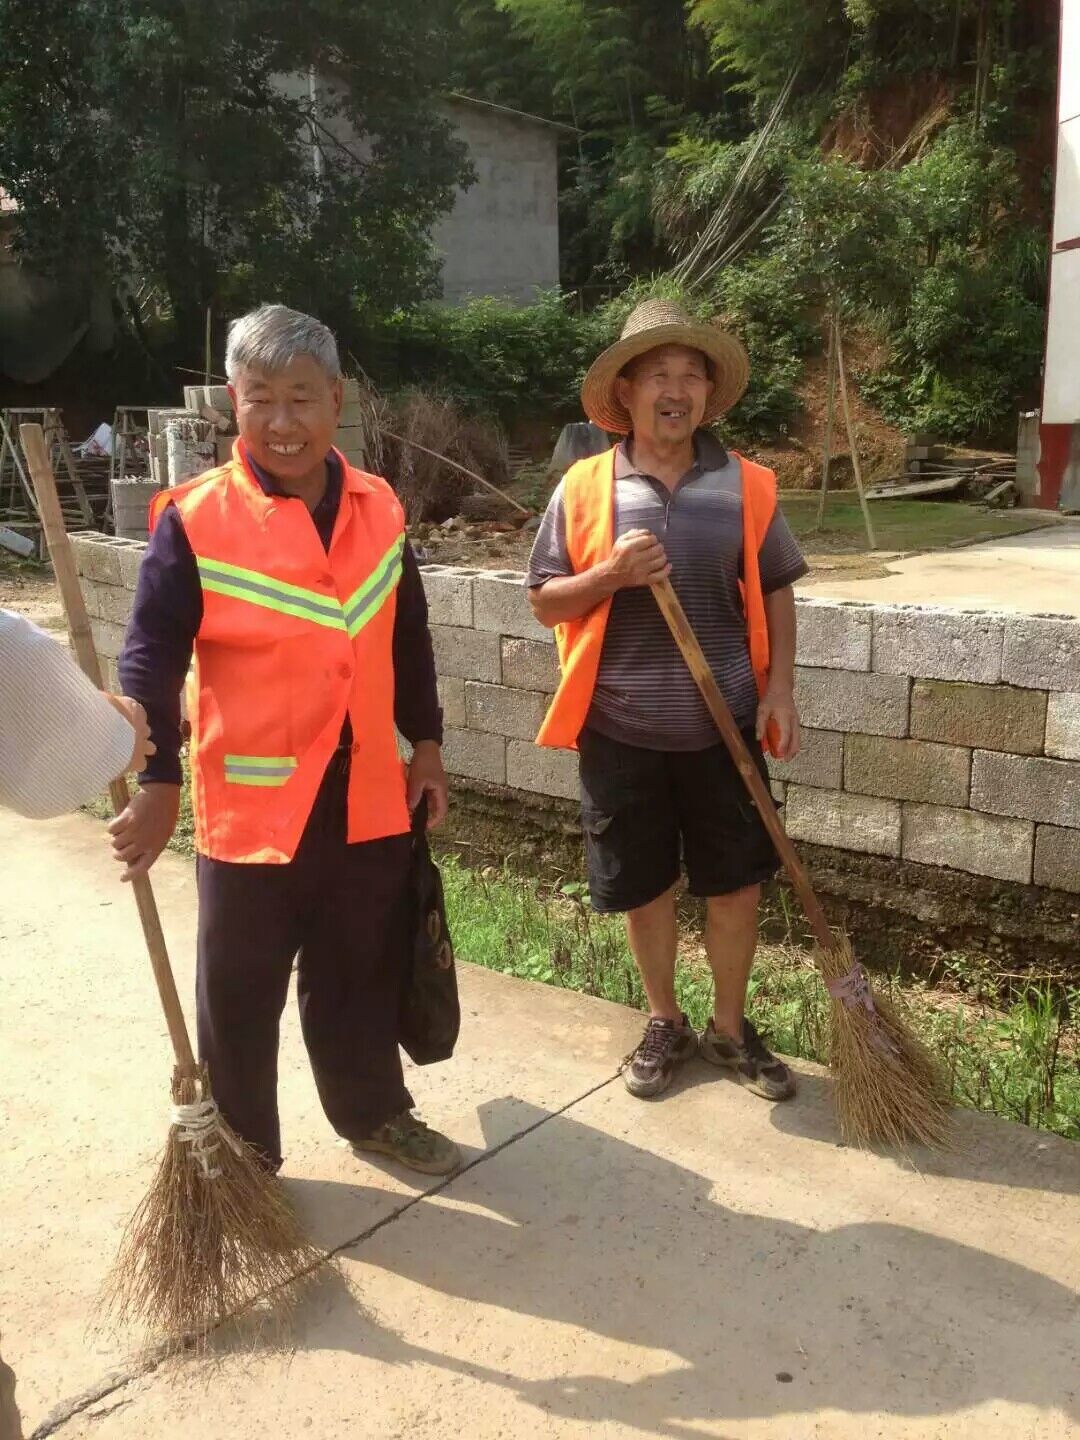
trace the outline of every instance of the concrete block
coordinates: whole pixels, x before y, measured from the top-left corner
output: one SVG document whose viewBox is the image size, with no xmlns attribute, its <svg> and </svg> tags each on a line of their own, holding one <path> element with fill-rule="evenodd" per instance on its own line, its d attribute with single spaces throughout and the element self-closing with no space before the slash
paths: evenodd
<svg viewBox="0 0 1080 1440">
<path fill-rule="evenodd" d="M 477 629 L 507 636 L 531 639 L 551 645 L 555 642 L 553 632 L 540 625 L 532 615 L 522 577 L 508 572 L 478 574 L 475 583 L 474 608 L 474 623 Z"/>
<path fill-rule="evenodd" d="M 1080 618 L 1011 615 L 1006 620 L 1003 665 L 1003 677 L 1007 682 L 1030 688 L 1070 692 L 1080 691 Z"/>
<path fill-rule="evenodd" d="M 1038 825 L 1036 829 L 1034 872 L 1034 884 L 1080 894 L 1080 836 L 1076 831 L 1047 825 Z"/>
<path fill-rule="evenodd" d="M 910 733 L 914 738 L 983 749 L 1025 754 L 1041 754 L 1046 726 L 1047 702 L 1045 693 L 1021 688 L 919 680 L 912 687 Z"/>
<path fill-rule="evenodd" d="M 770 791 L 779 808 L 785 805 L 787 789 L 787 783 L 774 779 L 770 781 Z"/>
<path fill-rule="evenodd" d="M 506 740 L 502 737 L 464 729 L 447 728 L 444 733 L 443 759 L 447 774 L 499 784 L 506 784 Z"/>
<path fill-rule="evenodd" d="M 872 735 L 848 734 L 844 742 L 844 789 L 860 794 L 962 807 L 968 803 L 971 762 L 971 750 L 916 740 L 896 739 Z"/>
<path fill-rule="evenodd" d="M 1035 826 L 1030 821 L 993 816 L 938 805 L 904 804 L 903 809 L 902 858 L 919 863 L 940 866 L 1022 884 L 1031 883 Z"/>
<path fill-rule="evenodd" d="M 901 808 L 899 802 L 838 791 L 814 789 L 790 784 L 786 796 L 786 827 L 792 838 L 816 844 L 897 858 L 901 852 Z"/>
<path fill-rule="evenodd" d="M 116 542 L 119 550 L 120 582 L 123 587 L 133 592 L 136 587 L 140 568 L 147 549 L 147 542 L 132 540 L 121 540 Z"/>
<path fill-rule="evenodd" d="M 766 757 L 770 776 L 776 780 L 826 789 L 841 789 L 843 785 L 843 758 L 844 736 L 838 732 L 805 729 L 802 734 L 802 748 L 795 760 L 786 762 Z"/>
<path fill-rule="evenodd" d="M 465 727 L 467 723 L 465 697 L 465 680 L 458 677 L 439 675 L 437 683 L 439 700 L 443 713 L 443 724 L 447 727 Z"/>
<path fill-rule="evenodd" d="M 421 567 L 421 573 L 429 610 L 429 622 L 433 625 L 468 627 L 473 626 L 473 580 L 474 572 L 440 567 Z"/>
<path fill-rule="evenodd" d="M 803 724 L 813 729 L 900 736 L 907 735 L 910 682 L 906 675 L 870 674 L 828 669 L 796 667 L 796 699 Z"/>
<path fill-rule="evenodd" d="M 797 625 L 797 661 L 804 666 L 861 671 L 871 670 L 872 642 L 872 607 L 809 599 L 800 600 L 796 602 Z"/>
<path fill-rule="evenodd" d="M 114 538 L 93 532 L 70 536 L 79 575 L 84 579 L 114 585 L 121 585 L 121 577 L 119 547 Z"/>
<path fill-rule="evenodd" d="M 994 814 L 1019 817 L 1080 830 L 1080 763 L 1048 758 L 1023 757 L 976 750 L 974 754 L 970 805 L 972 809 Z"/>
<path fill-rule="evenodd" d="M 97 608 L 96 613 L 100 618 L 118 626 L 126 627 L 132 610 L 134 599 L 133 591 L 120 586 L 97 584 L 93 587 Z"/>
<path fill-rule="evenodd" d="M 512 788 L 575 801 L 579 799 L 578 760 L 575 753 L 539 747 L 527 741 L 509 740 L 507 744 L 507 784 Z"/>
<path fill-rule="evenodd" d="M 1080 760 L 1080 693 L 1070 692 L 1055 692 L 1050 695 L 1046 719 L 1045 750 L 1048 756 L 1072 760 Z"/>
<path fill-rule="evenodd" d="M 477 731 L 530 741 L 534 740 L 547 711 L 548 697 L 539 693 L 495 685 L 467 681 L 465 687 L 466 710 L 468 727 Z"/>
<path fill-rule="evenodd" d="M 113 660 L 118 658 L 122 649 L 126 627 L 103 620 L 91 620 L 92 635 L 99 658 Z"/>
<path fill-rule="evenodd" d="M 881 606 L 875 608 L 873 623 L 873 670 L 882 673 L 907 675 L 922 678 L 995 684 L 1002 679 L 1002 652 L 1005 624 L 1004 617 L 983 612 L 968 612 L 926 608 Z"/>
<path fill-rule="evenodd" d="M 551 644 L 519 638 L 503 638 L 501 642 L 501 680 L 503 685 L 553 694 L 558 685 L 560 674 L 557 652 Z"/>
<path fill-rule="evenodd" d="M 501 677 L 501 657 L 499 636 L 466 627 L 433 625 L 431 631 L 437 673 L 441 676 L 452 676 L 498 684 Z"/>
</svg>

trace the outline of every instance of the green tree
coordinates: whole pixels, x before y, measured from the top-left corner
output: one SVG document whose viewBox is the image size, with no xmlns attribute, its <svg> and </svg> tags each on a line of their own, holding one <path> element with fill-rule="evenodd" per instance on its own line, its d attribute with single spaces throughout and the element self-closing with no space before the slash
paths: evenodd
<svg viewBox="0 0 1080 1440">
<path fill-rule="evenodd" d="M 201 356 L 205 310 L 225 313 L 258 298 L 280 299 L 330 315 L 348 304 L 384 309 L 432 293 L 436 272 L 429 231 L 467 171 L 465 152 L 431 106 L 443 41 L 423 0 L 298 0 L 288 7 L 271 0 L 101 0 L 0 0 L 0 184 L 20 203 L 18 245 L 37 268 L 58 275 L 106 278 L 119 292 L 128 278 L 152 281 L 166 295 L 179 354 Z M 323 79 L 314 106 L 307 81 L 310 66 Z"/>
</svg>

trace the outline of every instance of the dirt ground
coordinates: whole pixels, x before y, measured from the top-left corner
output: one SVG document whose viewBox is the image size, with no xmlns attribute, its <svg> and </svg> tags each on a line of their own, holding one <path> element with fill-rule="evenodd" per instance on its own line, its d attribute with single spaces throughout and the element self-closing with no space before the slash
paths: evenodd
<svg viewBox="0 0 1080 1440">
<path fill-rule="evenodd" d="M 0 607 L 16 611 L 48 631 L 64 631 L 65 625 L 58 593 L 51 572 L 40 567 L 10 561 L 0 555 Z"/>
</svg>

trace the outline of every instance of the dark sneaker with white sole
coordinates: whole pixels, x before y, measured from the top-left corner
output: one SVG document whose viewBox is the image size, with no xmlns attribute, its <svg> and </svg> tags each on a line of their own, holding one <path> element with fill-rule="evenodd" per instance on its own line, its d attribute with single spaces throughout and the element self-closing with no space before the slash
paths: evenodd
<svg viewBox="0 0 1080 1440">
<path fill-rule="evenodd" d="M 681 1021 L 651 1017 L 640 1044 L 624 1062 L 622 1072 L 627 1091 L 639 1098 L 649 1098 L 659 1094 L 670 1085 L 675 1065 L 691 1058 L 697 1053 L 698 1043 L 697 1034 L 684 1014 Z"/>
<path fill-rule="evenodd" d="M 700 1040 L 700 1053 L 706 1061 L 731 1072 L 734 1079 L 760 1097 L 773 1101 L 782 1101 L 795 1095 L 795 1080 L 789 1068 L 770 1051 L 750 1020 L 744 1017 L 742 1039 L 737 1041 L 717 1032 L 711 1018 Z"/>
</svg>

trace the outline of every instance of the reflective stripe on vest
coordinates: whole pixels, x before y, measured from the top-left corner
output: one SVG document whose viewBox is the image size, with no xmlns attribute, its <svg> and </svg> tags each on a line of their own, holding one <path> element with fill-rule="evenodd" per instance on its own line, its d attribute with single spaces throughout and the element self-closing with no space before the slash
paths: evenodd
<svg viewBox="0 0 1080 1440">
<path fill-rule="evenodd" d="M 401 535 L 369 576 L 343 605 L 343 616 L 350 638 L 354 638 L 364 626 L 368 624 L 400 581 L 405 538 Z"/>
<path fill-rule="evenodd" d="M 225 780 L 230 783 L 254 786 L 280 786 L 285 784 L 297 767 L 296 757 L 278 757 L 244 756 L 226 754 L 224 758 Z"/>
<path fill-rule="evenodd" d="M 402 535 L 384 555 L 372 572 L 343 604 L 333 597 L 279 580 L 273 576 L 202 556 L 195 557 L 203 589 L 336 630 L 346 630 L 352 639 L 371 620 L 400 581 L 403 561 L 404 539 Z"/>
</svg>

